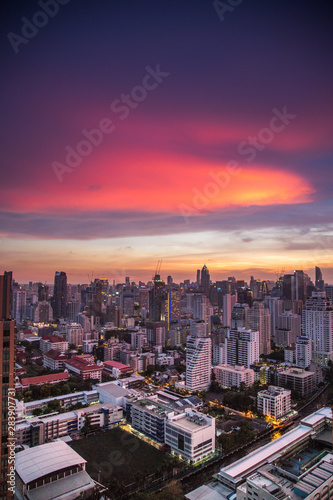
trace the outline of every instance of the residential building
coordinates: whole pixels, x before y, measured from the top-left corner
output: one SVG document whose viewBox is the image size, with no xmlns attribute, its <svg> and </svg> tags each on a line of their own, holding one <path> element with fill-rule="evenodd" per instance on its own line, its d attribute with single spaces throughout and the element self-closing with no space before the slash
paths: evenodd
<svg viewBox="0 0 333 500">
<path fill-rule="evenodd" d="M 291 391 L 281 387 L 269 386 L 267 390 L 260 391 L 257 395 L 257 409 L 264 415 L 272 417 L 276 420 L 286 415 L 290 412 L 291 408 Z"/>
<path fill-rule="evenodd" d="M 312 340 L 312 360 L 317 363 L 326 366 L 329 360 L 333 361 L 333 308 L 331 299 L 326 297 L 326 292 L 312 292 L 312 297 L 307 299 L 305 308 L 302 314 L 302 334 Z"/>
<path fill-rule="evenodd" d="M 211 380 L 211 356 L 211 338 L 201 338 L 189 336 L 187 339 L 186 348 L 186 388 L 191 391 L 203 390 L 209 387 Z"/>
<path fill-rule="evenodd" d="M 235 387 L 239 388 L 243 382 L 247 386 L 253 385 L 255 380 L 255 374 L 253 369 L 235 365 L 221 364 L 222 365 L 215 366 L 213 370 L 216 377 L 216 380 L 221 386 L 230 388 Z"/>
<path fill-rule="evenodd" d="M 296 347 L 296 364 L 298 367 L 305 368 L 309 367 L 311 363 L 312 355 L 312 344 L 311 340 L 307 337 L 303 336 L 301 336 L 297 338 Z"/>
<path fill-rule="evenodd" d="M 133 403 L 131 409 L 131 424 L 133 428 L 141 432 L 160 444 L 165 443 L 165 424 L 168 414 L 172 411 L 168 407 L 154 400 L 148 399 L 142 399 Z"/>
<path fill-rule="evenodd" d="M 252 307 L 248 310 L 247 317 L 247 323 L 246 325 L 248 329 L 259 332 L 259 355 L 263 354 L 268 355 L 271 351 L 271 323 L 270 312 L 265 306 L 263 302 L 254 302 Z"/>
<path fill-rule="evenodd" d="M 303 396 L 306 396 L 312 393 L 315 389 L 315 373 L 301 369 L 297 368 L 292 368 L 278 372 L 278 386 L 289 388 L 298 392 Z"/>
<path fill-rule="evenodd" d="M 246 329 L 246 328 L 239 327 L 236 329 L 232 328 L 228 329 L 227 335 L 225 340 L 226 364 L 233 365 L 244 366 L 250 369 L 250 365 L 259 361 L 259 332 Z"/>
<path fill-rule="evenodd" d="M 47 335 L 43 337 L 40 341 L 40 350 L 44 353 L 51 349 L 61 351 L 59 352 L 64 352 L 68 350 L 68 341 L 58 335 L 53 334 L 51 335 Z"/>
</svg>

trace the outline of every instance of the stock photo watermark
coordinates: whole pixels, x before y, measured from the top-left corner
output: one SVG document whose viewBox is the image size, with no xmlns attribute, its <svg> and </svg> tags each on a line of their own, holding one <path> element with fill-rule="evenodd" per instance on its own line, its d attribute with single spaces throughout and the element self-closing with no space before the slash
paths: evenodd
<svg viewBox="0 0 333 500">
<path fill-rule="evenodd" d="M 43 9 L 35 12 L 31 19 L 28 19 L 25 15 L 21 19 L 23 24 L 21 28 L 21 34 L 10 32 L 6 35 L 15 53 L 18 54 L 21 45 L 27 45 L 31 39 L 35 38 L 41 28 L 44 28 L 48 23 L 50 19 L 55 17 L 58 14 L 60 6 L 68 4 L 71 0 L 41 0 L 37 2 L 40 8 Z"/>
<path fill-rule="evenodd" d="M 8 394 L 8 475 L 7 473 L 8 478 L 7 482 L 8 486 L 8 491 L 14 494 L 15 492 L 15 389 L 9 389 Z"/>
<path fill-rule="evenodd" d="M 233 160 L 228 162 L 225 168 L 217 172 L 210 172 L 209 176 L 211 180 L 205 184 L 201 191 L 197 188 L 193 188 L 193 193 L 192 204 L 188 205 L 184 203 L 179 204 L 179 210 L 184 219 L 185 223 L 189 224 L 190 220 L 189 217 L 201 214 L 203 210 L 207 209 L 212 201 L 221 195 L 222 191 L 230 184 L 231 179 L 242 172 L 243 170 L 238 161 Z M 246 156 L 245 160 L 250 163 L 256 158 L 258 151 L 263 151 L 273 140 L 276 134 L 282 132 L 289 123 L 298 115 L 289 113 L 285 105 L 281 112 L 276 108 L 272 108 L 273 115 L 269 122 L 268 126 L 260 129 L 256 136 L 248 136 L 247 140 L 240 143 L 237 148 L 238 155 Z"/>
<path fill-rule="evenodd" d="M 236 9 L 234 8 L 238 6 L 244 1 L 242 0 L 228 0 L 224 1 L 218 0 L 214 0 L 213 4 L 212 4 L 221 22 L 225 21 L 225 14 L 233 12 Z"/>
<path fill-rule="evenodd" d="M 84 129 L 81 132 L 85 139 L 79 141 L 74 148 L 69 145 L 65 147 L 67 153 L 64 164 L 57 161 L 52 162 L 52 167 L 59 182 L 63 182 L 63 177 L 65 173 L 71 173 L 76 167 L 80 165 L 84 157 L 89 156 L 93 151 L 97 147 L 103 142 L 104 136 L 112 133 L 116 127 L 114 122 L 109 118 L 102 118 L 95 129 L 90 130 Z M 117 115 L 120 120 L 124 120 L 129 116 L 131 111 L 138 107 L 139 103 L 144 101 L 147 97 L 148 93 L 156 89 L 170 73 L 161 70 L 160 64 L 157 64 L 155 69 L 150 66 L 145 66 L 146 74 L 142 80 L 141 85 L 137 85 L 132 88 L 129 94 L 121 94 L 120 98 L 113 100 L 110 106 L 112 112 Z"/>
</svg>

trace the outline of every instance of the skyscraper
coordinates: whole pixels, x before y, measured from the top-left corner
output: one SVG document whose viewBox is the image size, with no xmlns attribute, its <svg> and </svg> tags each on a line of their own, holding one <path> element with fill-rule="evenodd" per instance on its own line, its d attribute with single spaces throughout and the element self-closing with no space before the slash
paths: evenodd
<svg viewBox="0 0 333 500">
<path fill-rule="evenodd" d="M 58 272 L 58 270 L 55 274 L 54 283 L 54 287 L 52 303 L 53 311 L 54 315 L 54 319 L 65 318 L 66 316 L 67 291 L 67 276 L 65 272 Z"/>
<path fill-rule="evenodd" d="M 259 360 L 259 332 L 245 329 L 245 328 L 240 327 L 236 329 L 230 328 L 228 331 L 225 343 L 226 364 L 233 365 L 244 366 L 248 368 Z"/>
<path fill-rule="evenodd" d="M 209 387 L 211 380 L 211 363 L 212 353 L 211 338 L 201 338 L 188 336 L 186 346 L 186 388 L 191 391 L 198 391 L 206 389 Z"/>
<path fill-rule="evenodd" d="M 201 271 L 201 291 L 208 297 L 209 297 L 210 283 L 210 276 L 209 271 L 206 265 L 204 265 Z"/>
<path fill-rule="evenodd" d="M 211 305 L 207 296 L 203 294 L 194 294 L 193 311 L 193 319 L 197 321 L 197 320 L 202 321 L 206 324 L 206 335 L 210 335 L 211 331 Z"/>
<path fill-rule="evenodd" d="M 315 285 L 318 291 L 324 291 L 325 287 L 324 281 L 322 275 L 321 269 L 319 267 L 315 266 Z"/>
<path fill-rule="evenodd" d="M 254 302 L 253 307 L 248 310 L 247 317 L 247 328 L 255 331 L 259 331 L 259 354 L 264 354 L 266 355 L 271 352 L 271 329 L 270 314 L 268 309 L 264 306 L 263 302 Z"/>
<path fill-rule="evenodd" d="M 14 390 L 15 386 L 15 335 L 16 337 L 15 321 L 11 319 L 11 304 L 12 296 L 11 292 L 12 272 L 5 272 L 0 277 L 0 343 L 1 347 L 0 352 L 0 403 L 1 437 L 0 466 L 0 499 L 13 498 L 13 495 L 8 491 L 11 468 L 9 462 L 9 458 L 12 454 L 15 448 L 15 444 L 13 430 L 11 423 L 15 417 L 15 394 Z"/>
</svg>

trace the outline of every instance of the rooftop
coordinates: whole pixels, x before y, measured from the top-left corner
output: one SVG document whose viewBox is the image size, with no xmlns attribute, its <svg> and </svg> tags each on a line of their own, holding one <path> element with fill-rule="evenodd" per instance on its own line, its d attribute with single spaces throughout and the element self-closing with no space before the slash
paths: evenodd
<svg viewBox="0 0 333 500">
<path fill-rule="evenodd" d="M 33 377 L 22 378 L 21 380 L 21 384 L 24 385 L 30 385 L 34 384 L 45 383 L 54 381 L 59 380 L 59 381 L 64 380 L 68 380 L 69 376 L 68 372 L 60 372 L 62 373 L 58 373 L 45 375 Z"/>
<path fill-rule="evenodd" d="M 86 461 L 76 452 L 72 448 L 62 441 L 53 442 L 41 445 L 21 451 L 16 454 L 16 462 L 15 464 L 16 472 L 25 484 L 35 480 L 45 475 L 51 474 L 61 469 L 68 467 L 86 463 Z"/>
<path fill-rule="evenodd" d="M 68 360 L 65 361 L 65 364 L 75 368 L 84 372 L 85 371 L 96 371 L 98 370 L 102 371 L 102 366 L 100 366 L 87 360 L 87 359 L 82 356 L 76 356 Z"/>
<path fill-rule="evenodd" d="M 41 338 L 42 341 L 49 341 L 51 343 L 68 342 L 65 339 L 57 335 L 47 335 Z"/>
</svg>

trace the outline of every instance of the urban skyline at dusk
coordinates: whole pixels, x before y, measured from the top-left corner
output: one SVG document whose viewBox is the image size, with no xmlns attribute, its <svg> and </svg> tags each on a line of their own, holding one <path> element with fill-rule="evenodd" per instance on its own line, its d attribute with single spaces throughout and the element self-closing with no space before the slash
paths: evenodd
<svg viewBox="0 0 333 500">
<path fill-rule="evenodd" d="M 43 10 L 39 2 L 7 1 L 2 27 L 4 80 L 3 179 L 0 188 L 0 271 L 11 270 L 17 282 L 53 280 L 55 270 L 65 270 L 71 283 L 87 282 L 88 274 L 122 281 L 126 275 L 145 282 L 153 276 L 158 258 L 163 260 L 161 275 L 171 274 L 176 281 L 195 278 L 196 269 L 207 263 L 213 280 L 235 276 L 240 279 L 260 278 L 276 280 L 277 273 L 302 269 L 313 278 L 313 267 L 320 266 L 326 283 L 333 283 L 332 164 L 333 156 L 331 134 L 333 72 L 331 62 L 332 35 L 330 25 L 331 8 L 324 2 L 268 2 L 242 1 L 222 14 L 213 2 L 99 2 L 59 1 L 54 11 Z"/>
</svg>

